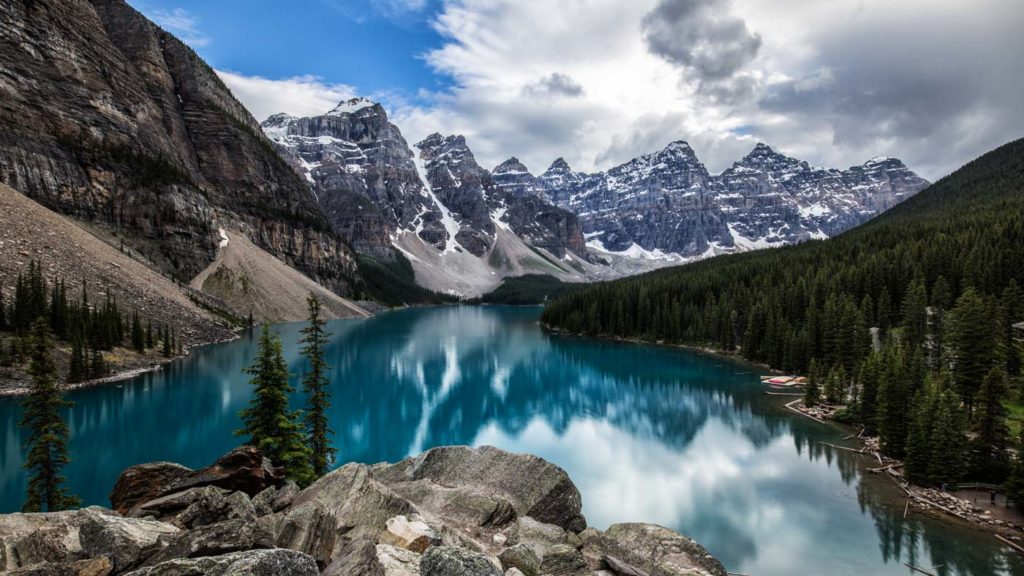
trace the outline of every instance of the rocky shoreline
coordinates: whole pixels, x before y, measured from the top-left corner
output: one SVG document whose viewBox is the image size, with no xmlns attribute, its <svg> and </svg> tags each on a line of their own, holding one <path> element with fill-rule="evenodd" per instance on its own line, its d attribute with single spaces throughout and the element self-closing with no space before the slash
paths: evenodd
<svg viewBox="0 0 1024 576">
<path fill-rule="evenodd" d="M 491 447 L 440 447 L 393 464 L 346 464 L 301 490 L 252 447 L 238 447 L 208 467 L 196 471 L 168 461 L 137 465 L 123 471 L 110 495 L 112 509 L 93 507 L 67 512 L 0 515 L 0 572 L 21 576 L 193 576 L 349 576 L 727 576 L 724 566 L 696 542 L 667 528 L 643 523 L 616 524 L 603 531 L 586 526 L 580 493 L 564 470 L 536 456 L 510 453 Z"/>
<path fill-rule="evenodd" d="M 212 339 L 207 342 L 199 341 L 179 355 L 164 357 L 154 352 L 142 355 L 131 352 L 132 356 L 117 364 L 112 374 L 101 378 L 69 384 L 62 382 L 61 387 L 64 392 L 121 382 L 144 374 L 161 370 L 165 366 L 190 355 L 193 350 L 207 346 L 230 342 L 239 338 L 240 330 L 233 330 L 230 337 Z M 26 385 L 28 377 L 24 370 L 8 368 L 0 372 L 0 398 L 24 396 L 31 391 Z M 69 354 L 62 351 L 57 358 L 62 368 Z"/>
</svg>

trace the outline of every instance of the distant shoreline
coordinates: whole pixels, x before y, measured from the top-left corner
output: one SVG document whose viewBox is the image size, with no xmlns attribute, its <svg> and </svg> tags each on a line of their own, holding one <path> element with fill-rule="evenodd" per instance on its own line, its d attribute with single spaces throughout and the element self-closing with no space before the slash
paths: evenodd
<svg viewBox="0 0 1024 576">
<path fill-rule="evenodd" d="M 189 349 L 185 353 L 142 365 L 129 367 L 104 377 L 70 384 L 66 383 L 61 383 L 61 390 L 67 392 L 122 382 L 141 375 L 162 370 L 166 365 L 189 356 L 193 351 L 209 346 L 231 342 L 240 338 L 241 330 L 235 330 L 231 338 L 223 338 L 218 340 L 202 343 Z M 22 387 L 0 389 L 0 399 L 27 396 L 32 390 L 26 386 Z"/>
</svg>

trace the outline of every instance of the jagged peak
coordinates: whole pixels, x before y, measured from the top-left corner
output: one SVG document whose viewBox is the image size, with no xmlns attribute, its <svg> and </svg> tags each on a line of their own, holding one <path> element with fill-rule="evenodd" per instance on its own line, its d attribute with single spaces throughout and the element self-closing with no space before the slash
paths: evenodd
<svg viewBox="0 0 1024 576">
<path fill-rule="evenodd" d="M 353 114 L 365 108 L 378 106 L 378 103 L 363 97 L 357 97 L 347 100 L 343 100 L 333 109 L 326 114 L 329 116 L 336 116 L 344 114 Z"/>
<path fill-rule="evenodd" d="M 550 165 L 546 172 L 572 172 L 571 167 L 563 157 L 559 157 Z"/>
<path fill-rule="evenodd" d="M 678 140 L 669 143 L 663 150 L 662 152 L 681 152 L 691 155 L 695 154 L 692 148 L 686 141 L 682 140 Z"/>
<path fill-rule="evenodd" d="M 420 149 L 426 149 L 444 146 L 449 147 L 457 147 L 468 148 L 465 137 L 461 135 L 452 135 L 444 136 L 436 132 L 429 135 L 414 146 Z"/>
<path fill-rule="evenodd" d="M 513 156 L 508 159 L 497 166 L 492 170 L 492 174 L 523 173 L 529 173 L 528 168 L 517 158 Z"/>
</svg>

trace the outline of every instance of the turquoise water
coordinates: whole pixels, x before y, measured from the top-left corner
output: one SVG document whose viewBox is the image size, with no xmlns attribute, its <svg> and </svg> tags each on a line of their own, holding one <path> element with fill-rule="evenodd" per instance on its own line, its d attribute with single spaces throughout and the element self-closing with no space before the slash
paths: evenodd
<svg viewBox="0 0 1024 576">
<path fill-rule="evenodd" d="M 847 432 L 793 414 L 782 407 L 784 398 L 765 395 L 756 371 L 746 364 L 674 349 L 551 336 L 538 329 L 539 308 L 445 307 L 384 313 L 373 318 L 332 322 L 333 339 L 329 351 L 334 395 L 331 420 L 341 461 L 394 461 L 441 444 L 488 444 L 541 456 L 566 468 L 580 489 L 588 522 L 599 528 L 623 521 L 648 521 L 675 528 L 704 544 L 729 570 L 758 576 L 909 574 L 904 561 L 946 575 L 1024 574 L 1024 565 L 986 534 L 911 515 L 903 522 L 903 501 L 891 483 L 865 473 L 862 456 L 822 446 L 819 441 L 838 442 Z M 255 354 L 255 339 L 250 334 L 235 342 L 204 348 L 160 371 L 120 384 L 73 392 L 70 485 L 89 504 L 108 504 L 106 496 L 121 469 L 138 462 L 169 460 L 200 468 L 237 444 L 238 413 L 251 393 L 241 371 Z M 16 511 L 24 492 L 17 401 L 0 399 L 0 512 Z M 296 342 L 301 324 L 278 325 L 293 372 L 301 372 Z"/>
</svg>

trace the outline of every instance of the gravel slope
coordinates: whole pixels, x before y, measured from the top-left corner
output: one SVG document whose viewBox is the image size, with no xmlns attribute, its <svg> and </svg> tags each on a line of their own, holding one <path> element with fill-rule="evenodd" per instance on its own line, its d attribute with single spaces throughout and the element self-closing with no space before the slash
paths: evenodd
<svg viewBox="0 0 1024 576">
<path fill-rule="evenodd" d="M 326 318 L 339 318 L 369 316 L 368 312 L 351 302 L 335 294 L 254 244 L 242 234 L 222 231 L 227 240 L 223 241 L 216 260 L 193 279 L 189 285 L 194 288 L 217 298 L 242 315 L 252 314 L 256 322 L 276 322 L 304 320 L 307 316 L 306 297 L 312 292 L 322 302 Z"/>
</svg>

